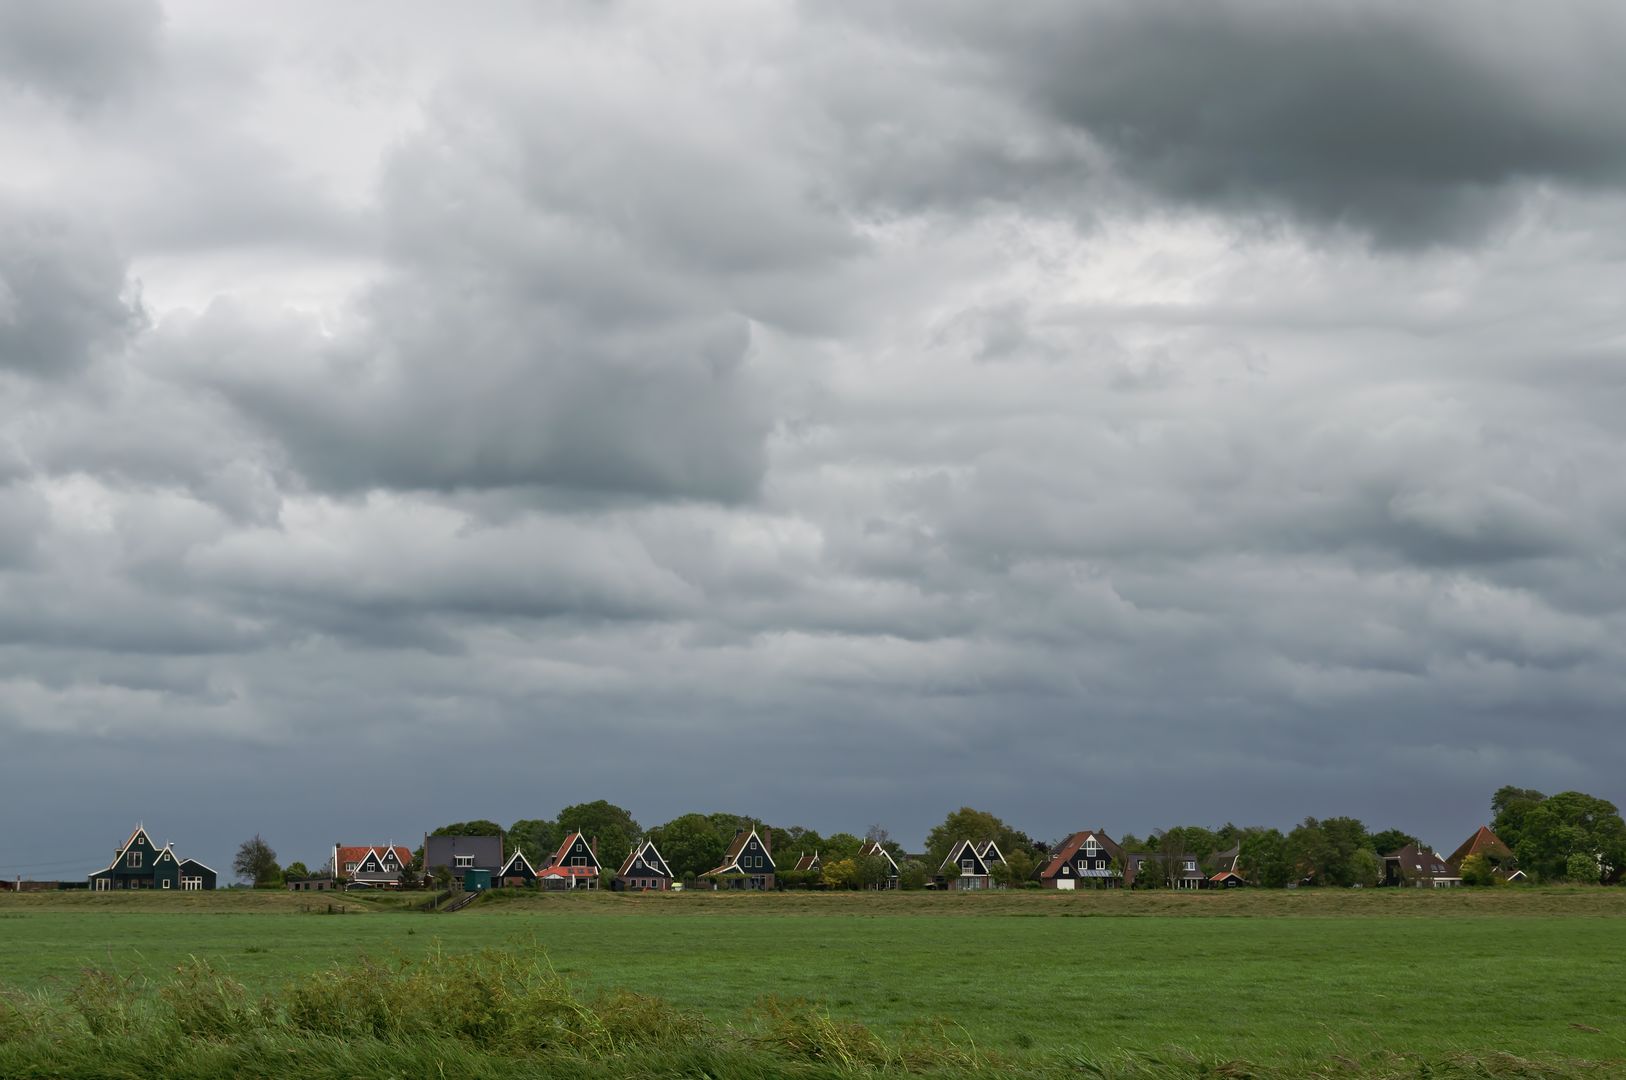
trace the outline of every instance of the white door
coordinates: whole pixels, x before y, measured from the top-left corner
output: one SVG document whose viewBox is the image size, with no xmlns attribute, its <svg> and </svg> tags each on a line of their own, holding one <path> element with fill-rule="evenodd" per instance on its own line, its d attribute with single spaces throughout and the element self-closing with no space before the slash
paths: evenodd
<svg viewBox="0 0 1626 1080">
<path fill-rule="evenodd" d="M 1056 886 L 1058 890 L 1069 891 L 1074 889 L 1075 883 L 1073 879 L 1067 878 L 1062 879 L 1057 879 Z"/>
</svg>

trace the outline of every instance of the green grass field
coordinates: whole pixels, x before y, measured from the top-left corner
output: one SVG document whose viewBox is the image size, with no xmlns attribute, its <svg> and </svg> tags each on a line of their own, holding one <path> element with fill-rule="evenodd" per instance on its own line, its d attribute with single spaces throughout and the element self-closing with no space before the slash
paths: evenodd
<svg viewBox="0 0 1626 1080">
<path fill-rule="evenodd" d="M 338 900 L 350 913 L 328 917 L 326 897 L 231 893 L 191 896 L 28 896 L 0 898 L 0 984 L 47 997 L 62 997 L 88 967 L 156 981 L 192 956 L 260 994 L 361 957 L 420 957 L 432 948 L 460 954 L 488 947 L 541 946 L 554 968 L 585 993 L 619 988 L 653 996 L 724 1025 L 739 1024 L 764 996 L 808 999 L 837 1020 L 853 1020 L 899 1040 L 941 1023 L 997 1054 L 1092 1056 L 1178 1046 L 1206 1060 L 1241 1059 L 1280 1066 L 1393 1052 L 1441 1058 L 1460 1053 L 1602 1063 L 1607 1072 L 1626 1059 L 1626 890 L 1509 890 L 1433 893 L 1395 891 L 1203 894 L 1058 894 L 837 896 L 494 896 L 457 915 L 394 911 L 387 900 Z"/>
</svg>

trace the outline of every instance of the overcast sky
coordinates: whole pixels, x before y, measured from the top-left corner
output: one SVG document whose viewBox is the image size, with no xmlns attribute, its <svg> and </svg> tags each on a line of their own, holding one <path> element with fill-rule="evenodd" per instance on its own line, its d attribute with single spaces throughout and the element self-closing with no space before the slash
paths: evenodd
<svg viewBox="0 0 1626 1080">
<path fill-rule="evenodd" d="M 1589 4 L 943 2 L 430 3 L 0 0 L 0 875 L 79 875 L 105 862 L 136 821 L 218 868 L 257 830 L 284 856 L 317 862 L 331 842 L 407 841 L 448 820 L 550 816 L 566 803 L 606 797 L 651 826 L 685 811 L 732 811 L 830 832 L 882 824 L 911 849 L 949 809 L 976 805 L 1037 836 L 1352 814 L 1450 849 L 1483 820 L 1501 783 L 1626 798 L 1626 64 L 1626 6 Z"/>
</svg>

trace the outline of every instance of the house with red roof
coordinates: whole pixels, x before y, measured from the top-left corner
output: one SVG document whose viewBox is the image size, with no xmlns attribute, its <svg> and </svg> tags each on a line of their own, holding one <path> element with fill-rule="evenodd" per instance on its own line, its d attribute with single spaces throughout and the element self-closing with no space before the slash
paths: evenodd
<svg viewBox="0 0 1626 1080">
<path fill-rule="evenodd" d="M 1474 855 L 1484 856 L 1496 877 L 1505 880 L 1523 880 L 1524 876 L 1517 868 L 1517 863 L 1513 850 L 1487 826 L 1482 825 L 1446 860 L 1460 877 L 1463 861 Z"/>
<path fill-rule="evenodd" d="M 1461 884 L 1460 874 L 1445 858 L 1431 849 L 1412 843 L 1382 857 L 1383 867 L 1383 884 L 1393 886 L 1408 886 L 1420 888 L 1456 887 Z"/>
<path fill-rule="evenodd" d="M 774 887 L 775 867 L 770 848 L 771 830 L 763 829 L 761 834 L 754 828 L 738 829 L 719 866 L 701 875 L 712 880 L 715 887 L 731 889 L 770 890 Z"/>
<path fill-rule="evenodd" d="M 596 838 L 590 840 L 578 831 L 568 835 L 543 869 L 537 872 L 536 879 L 541 887 L 554 890 L 573 889 L 598 889 L 601 868 L 596 851 Z"/>
<path fill-rule="evenodd" d="M 348 845 L 336 842 L 329 860 L 328 869 L 333 879 L 347 888 L 398 888 L 402 882 L 402 873 L 412 860 L 412 852 L 407 846 L 389 843 L 381 845 Z"/>
<path fill-rule="evenodd" d="M 1115 887 L 1121 884 L 1120 876 L 1122 848 L 1102 830 L 1086 830 L 1069 835 L 1054 851 L 1049 861 L 1038 870 L 1038 879 L 1042 886 L 1062 890 Z"/>
</svg>

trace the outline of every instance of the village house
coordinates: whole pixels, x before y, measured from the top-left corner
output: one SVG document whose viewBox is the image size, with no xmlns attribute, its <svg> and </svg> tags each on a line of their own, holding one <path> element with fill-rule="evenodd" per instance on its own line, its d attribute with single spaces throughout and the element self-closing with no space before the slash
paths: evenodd
<svg viewBox="0 0 1626 1080">
<path fill-rule="evenodd" d="M 412 860 L 412 852 L 405 845 L 347 845 L 335 842 L 327 868 L 331 877 L 345 888 L 363 889 L 370 888 L 397 888 L 401 885 L 402 873 Z"/>
<path fill-rule="evenodd" d="M 1043 887 L 1065 890 L 1087 887 L 1101 888 L 1116 887 L 1120 882 L 1114 864 L 1121 861 L 1121 847 L 1101 830 L 1072 833 L 1054 852 L 1049 861 L 1038 870 L 1037 878 Z"/>
<path fill-rule="evenodd" d="M 754 827 L 749 829 L 738 829 L 720 865 L 702 876 L 712 879 L 715 887 L 734 889 L 770 890 L 774 887 L 775 867 L 770 848 L 771 831 L 764 827 L 761 836 Z"/>
<path fill-rule="evenodd" d="M 1382 857 L 1383 867 L 1383 884 L 1389 886 L 1409 886 L 1421 888 L 1455 887 L 1461 884 L 1460 874 L 1438 853 L 1412 843 Z"/>
<path fill-rule="evenodd" d="M 802 854 L 793 870 L 797 872 L 808 872 L 817 874 L 822 872 L 822 863 L 818 851 L 810 855 Z"/>
<path fill-rule="evenodd" d="M 444 868 L 461 887 L 467 887 L 470 871 L 480 871 L 474 876 L 488 883 L 498 875 L 504 865 L 502 836 L 459 836 L 440 835 L 424 837 L 424 872 L 431 877 Z"/>
<path fill-rule="evenodd" d="M 992 866 L 1005 864 L 1005 859 L 994 841 L 990 840 L 978 844 L 968 840 L 961 840 L 951 848 L 938 870 L 937 881 L 939 887 L 954 891 L 986 890 L 992 887 Z M 960 872 L 956 877 L 947 873 L 950 866 L 957 866 Z"/>
<path fill-rule="evenodd" d="M 1483 855 L 1496 877 L 1505 881 L 1522 881 L 1526 875 L 1517 869 L 1515 856 L 1511 848 L 1487 826 L 1483 825 L 1446 860 L 1459 877 L 1464 860 L 1474 855 Z"/>
<path fill-rule="evenodd" d="M 1199 865 L 1198 857 L 1194 854 L 1172 856 L 1158 852 L 1134 852 L 1123 855 L 1123 883 L 1125 887 L 1135 887 L 1138 881 L 1144 887 L 1148 875 L 1155 875 L 1155 884 L 1159 886 L 1171 886 L 1180 889 L 1198 889 L 1204 886 L 1208 878 Z M 1172 858 L 1175 868 L 1171 882 L 1168 868 Z"/>
<path fill-rule="evenodd" d="M 190 891 L 215 889 L 217 885 L 217 872 L 196 860 L 178 858 L 171 843 L 158 848 L 142 825 L 138 825 L 124 844 L 118 848 L 109 866 L 90 875 L 88 881 L 89 888 L 96 891 L 157 889 Z"/>
<path fill-rule="evenodd" d="M 897 889 L 899 884 L 899 867 L 892 855 L 878 841 L 866 840 L 860 848 L 857 856 L 859 860 L 872 859 L 882 859 L 888 868 L 885 878 L 873 887 L 880 889 Z"/>
<path fill-rule="evenodd" d="M 571 889 L 598 889 L 601 868 L 596 851 L 596 838 L 590 841 L 577 830 L 566 837 L 544 868 L 537 872 L 537 881 L 541 887 L 554 890 Z"/>
<path fill-rule="evenodd" d="M 539 875 L 521 849 L 516 848 L 496 876 L 496 885 L 506 887 L 521 887 L 533 884 Z"/>
<path fill-rule="evenodd" d="M 647 839 L 632 850 L 622 864 L 612 882 L 612 889 L 619 891 L 665 891 L 670 889 L 673 881 L 673 874 L 653 842 Z"/>
</svg>

